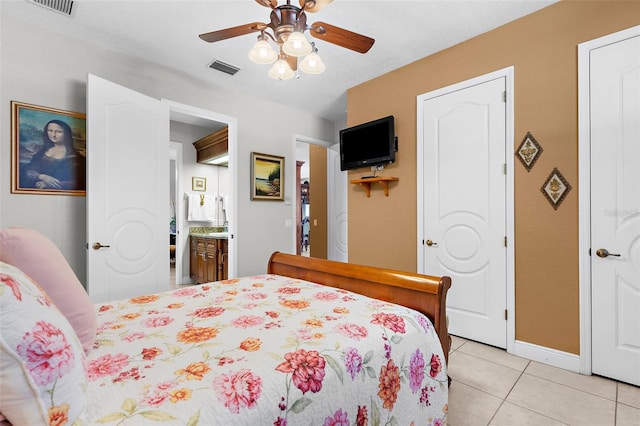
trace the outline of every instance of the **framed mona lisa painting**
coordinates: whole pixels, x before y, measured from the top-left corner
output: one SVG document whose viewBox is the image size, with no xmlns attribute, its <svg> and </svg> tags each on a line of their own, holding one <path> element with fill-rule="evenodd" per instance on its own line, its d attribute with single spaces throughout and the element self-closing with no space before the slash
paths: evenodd
<svg viewBox="0 0 640 426">
<path fill-rule="evenodd" d="M 12 193 L 86 196 L 86 118 L 85 114 L 11 101 L 12 173 L 11 177 Z"/>
</svg>

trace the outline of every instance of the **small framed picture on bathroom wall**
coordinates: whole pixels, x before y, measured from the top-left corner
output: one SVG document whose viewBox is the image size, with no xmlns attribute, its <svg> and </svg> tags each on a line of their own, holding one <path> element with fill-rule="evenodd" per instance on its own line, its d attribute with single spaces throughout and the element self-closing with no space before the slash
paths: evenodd
<svg viewBox="0 0 640 426">
<path fill-rule="evenodd" d="M 192 177 L 192 190 L 194 191 L 198 191 L 205 192 L 206 190 L 206 178 L 204 177 Z"/>
</svg>

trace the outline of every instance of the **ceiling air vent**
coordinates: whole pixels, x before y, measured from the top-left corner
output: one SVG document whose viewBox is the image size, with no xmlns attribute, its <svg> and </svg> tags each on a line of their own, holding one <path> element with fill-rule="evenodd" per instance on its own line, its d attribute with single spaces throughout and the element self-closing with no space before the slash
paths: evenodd
<svg viewBox="0 0 640 426">
<path fill-rule="evenodd" d="M 218 60 L 214 60 L 209 66 L 211 68 L 225 73 L 230 75 L 234 75 L 241 69 L 239 68 L 234 66 Z"/>
<path fill-rule="evenodd" d="M 75 3 L 71 0 L 30 0 L 34 3 L 43 6 L 47 8 L 64 14 L 70 16 L 72 11 L 73 3 Z"/>
</svg>

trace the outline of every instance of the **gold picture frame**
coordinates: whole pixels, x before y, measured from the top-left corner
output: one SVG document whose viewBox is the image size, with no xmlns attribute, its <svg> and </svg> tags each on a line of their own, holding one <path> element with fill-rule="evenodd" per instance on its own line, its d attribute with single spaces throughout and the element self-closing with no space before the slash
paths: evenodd
<svg viewBox="0 0 640 426">
<path fill-rule="evenodd" d="M 195 191 L 205 192 L 206 190 L 206 178 L 204 177 L 192 177 L 192 190 Z"/>
<path fill-rule="evenodd" d="M 284 176 L 285 158 L 280 156 L 271 155 L 252 152 L 251 155 L 251 200 L 261 200 L 284 201 Z"/>
<path fill-rule="evenodd" d="M 516 152 L 517 152 L 517 157 L 521 162 L 529 173 L 543 151 L 542 147 L 530 132 L 527 132 L 519 147 Z"/>
<path fill-rule="evenodd" d="M 554 210 L 557 210 L 560 205 L 564 200 L 572 188 L 570 184 L 558 169 L 559 168 L 554 168 L 550 175 L 547 178 L 541 189 L 541 191 L 545 197 L 550 203 Z"/>
<path fill-rule="evenodd" d="M 11 100 L 11 192 L 19 194 L 34 194 L 86 196 L 86 114 L 19 102 Z"/>
</svg>

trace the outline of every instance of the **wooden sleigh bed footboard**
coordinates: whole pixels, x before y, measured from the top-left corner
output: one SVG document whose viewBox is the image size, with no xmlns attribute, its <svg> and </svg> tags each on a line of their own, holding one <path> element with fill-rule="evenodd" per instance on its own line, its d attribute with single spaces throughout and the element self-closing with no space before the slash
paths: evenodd
<svg viewBox="0 0 640 426">
<path fill-rule="evenodd" d="M 446 298 L 447 292 L 451 285 L 451 279 L 447 276 L 438 277 L 374 267 L 274 252 L 269 259 L 267 273 L 296 278 L 350 291 L 374 298 L 401 305 L 418 311 L 426 315 L 434 325 L 443 349 L 446 363 L 451 345 L 451 339 L 448 333 L 446 317 Z"/>
</svg>

